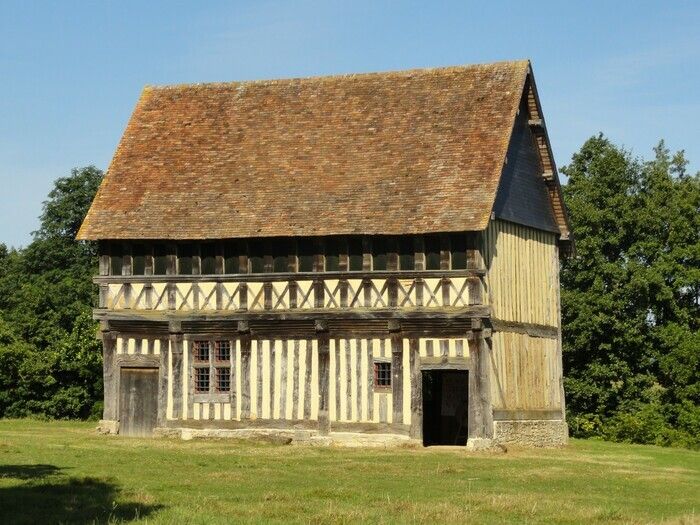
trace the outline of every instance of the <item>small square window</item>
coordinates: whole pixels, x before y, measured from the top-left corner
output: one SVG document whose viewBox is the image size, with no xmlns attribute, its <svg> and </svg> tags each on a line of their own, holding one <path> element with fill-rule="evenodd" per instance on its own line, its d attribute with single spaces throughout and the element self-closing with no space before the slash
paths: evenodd
<svg viewBox="0 0 700 525">
<path fill-rule="evenodd" d="M 210 341 L 194 341 L 194 360 L 197 362 L 209 362 L 210 350 Z"/>
<path fill-rule="evenodd" d="M 221 361 L 230 362 L 231 356 L 231 346 L 230 341 L 223 340 L 221 341 L 216 341 L 215 346 L 215 361 Z"/>
<path fill-rule="evenodd" d="M 208 393 L 210 388 L 210 371 L 208 367 L 200 367 L 195 369 L 195 392 L 200 393 Z"/>
<path fill-rule="evenodd" d="M 229 392 L 231 383 L 231 367 L 216 367 L 216 390 L 219 392 Z"/>
<path fill-rule="evenodd" d="M 374 362 L 374 387 L 386 388 L 391 387 L 391 363 L 387 362 Z"/>
</svg>

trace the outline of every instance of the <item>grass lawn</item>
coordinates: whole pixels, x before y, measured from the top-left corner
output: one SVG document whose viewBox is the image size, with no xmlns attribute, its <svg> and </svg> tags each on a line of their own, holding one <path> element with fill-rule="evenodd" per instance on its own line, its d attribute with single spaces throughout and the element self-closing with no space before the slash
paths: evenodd
<svg viewBox="0 0 700 525">
<path fill-rule="evenodd" d="M 93 423 L 0 420 L 0 523 L 93 523 L 139 520 L 150 523 L 300 522 L 305 523 L 577 523 L 588 522 L 647 523 L 651 522 L 700 523 L 700 453 L 681 450 L 577 440 L 562 450 L 522 450 L 499 454 L 470 454 L 458 449 L 417 449 L 367 450 L 275 445 L 228 441 L 145 440 L 96 435 Z"/>
</svg>

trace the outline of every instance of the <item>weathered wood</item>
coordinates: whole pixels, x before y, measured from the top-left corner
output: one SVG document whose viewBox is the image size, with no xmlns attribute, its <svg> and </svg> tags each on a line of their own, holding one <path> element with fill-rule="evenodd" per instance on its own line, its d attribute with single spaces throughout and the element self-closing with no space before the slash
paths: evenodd
<svg viewBox="0 0 700 525">
<path fill-rule="evenodd" d="M 228 274 L 214 277 L 210 275 L 183 275 L 169 274 L 157 276 L 157 282 L 176 282 L 180 283 L 197 282 L 210 282 L 214 280 L 222 282 L 277 282 L 320 279 L 360 279 L 364 278 L 375 279 L 382 279 L 393 277 L 404 279 L 450 277 L 450 278 L 484 276 L 487 272 L 482 268 L 452 270 L 448 269 L 430 270 L 373 271 L 369 269 L 358 272 L 343 271 L 313 272 L 284 273 Z M 114 275 L 98 275 L 93 277 L 93 282 L 97 284 L 118 284 L 127 282 L 132 283 L 152 282 L 156 280 L 153 276 L 134 275 L 130 276 Z"/>
<path fill-rule="evenodd" d="M 364 272 L 372 271 L 372 246 L 371 237 L 367 236 L 362 236 L 362 243 L 363 257 L 362 268 Z"/>
<path fill-rule="evenodd" d="M 391 351 L 392 363 L 391 367 L 392 379 L 392 403 L 393 417 L 392 421 L 395 423 L 403 423 L 403 339 L 400 332 L 391 333 Z"/>
<path fill-rule="evenodd" d="M 100 276 L 108 276 L 110 273 L 110 257 L 108 251 L 108 246 L 105 241 L 101 241 L 99 245 L 100 254 L 99 259 L 99 267 L 98 271 Z"/>
<path fill-rule="evenodd" d="M 320 332 L 318 335 L 318 352 L 319 402 L 318 427 L 320 435 L 327 435 L 330 430 L 329 411 L 329 394 L 330 372 L 329 360 L 330 360 L 328 332 Z"/>
<path fill-rule="evenodd" d="M 121 272 L 123 276 L 131 276 L 133 273 L 133 260 L 131 252 L 132 247 L 130 243 L 123 243 L 122 251 L 122 272 Z"/>
<path fill-rule="evenodd" d="M 414 238 L 414 266 L 416 271 L 425 271 L 426 265 L 425 246 L 424 237 L 421 235 L 415 235 Z"/>
<path fill-rule="evenodd" d="M 240 419 L 249 419 L 251 411 L 251 386 L 250 382 L 251 368 L 251 341 L 250 334 L 242 334 L 240 339 L 241 353 L 241 368 L 240 372 L 241 380 L 241 390 L 240 394 L 241 398 L 241 410 Z"/>
<path fill-rule="evenodd" d="M 169 383 L 169 357 L 168 340 L 160 340 L 160 355 L 159 374 L 158 397 L 158 424 L 162 425 L 167 418 L 167 402 Z"/>
<path fill-rule="evenodd" d="M 275 398 L 275 382 L 276 360 L 276 356 L 278 352 L 278 346 L 279 340 L 274 340 L 269 341 L 269 367 L 268 367 L 270 376 L 269 385 L 269 418 L 274 420 Z"/>
<path fill-rule="evenodd" d="M 490 348 L 489 343 L 479 336 L 469 342 L 469 357 L 471 361 L 469 383 L 470 416 L 469 421 L 469 437 L 486 438 L 491 438 L 493 431 L 493 415 L 491 402 L 489 362 L 490 358 Z"/>
<path fill-rule="evenodd" d="M 175 332 L 171 331 L 169 338 L 170 346 L 170 350 L 172 353 L 172 375 L 171 379 L 173 402 L 172 413 L 173 419 L 184 419 L 185 414 L 183 411 L 182 400 L 183 402 L 183 373 L 187 373 L 183 369 L 183 337 L 182 333 Z"/>
<path fill-rule="evenodd" d="M 115 365 L 122 367 L 159 367 L 161 362 L 161 357 L 157 355 L 147 355 L 134 353 L 136 354 L 120 354 L 115 356 Z"/>
<path fill-rule="evenodd" d="M 423 403 L 422 382 L 421 361 L 419 349 L 419 341 L 416 337 L 409 340 L 409 358 L 411 389 L 411 407 L 410 430 L 410 437 L 414 439 L 422 440 L 423 434 Z"/>
<path fill-rule="evenodd" d="M 256 380 L 257 398 L 255 412 L 257 418 L 263 418 L 263 374 L 265 369 L 263 366 L 263 354 L 264 356 L 262 341 L 258 339 L 255 345 L 257 349 L 256 354 L 257 359 L 256 374 Z"/>
<path fill-rule="evenodd" d="M 346 396 L 343 402 L 347 420 L 352 420 L 352 379 L 351 356 L 350 340 L 345 340 L 345 367 L 346 389 Z"/>
<path fill-rule="evenodd" d="M 374 412 L 374 365 L 372 347 L 372 339 L 366 339 L 367 365 L 367 378 L 366 376 L 367 394 L 367 419 L 371 421 L 373 420 Z"/>
<path fill-rule="evenodd" d="M 311 340 L 305 340 L 305 371 L 304 394 L 304 418 L 311 418 L 311 392 L 312 370 L 312 353 L 313 349 Z"/>
<path fill-rule="evenodd" d="M 116 333 L 109 331 L 102 331 L 103 355 L 103 380 L 104 396 L 103 419 L 113 421 L 118 420 L 118 405 L 117 407 L 119 385 L 118 368 L 115 363 L 116 351 Z"/>
<path fill-rule="evenodd" d="M 448 234 L 440 234 L 440 270 L 450 270 L 451 266 L 451 258 L 450 243 L 450 239 Z"/>
<path fill-rule="evenodd" d="M 287 400 L 287 378 L 288 358 L 289 352 L 287 340 L 280 340 L 278 345 L 278 350 L 280 354 L 280 382 L 279 386 L 280 390 L 279 419 L 285 419 Z"/>
<path fill-rule="evenodd" d="M 158 417 L 158 368 L 122 368 L 120 372 L 119 419 L 119 433 L 128 436 L 142 437 L 150 436 L 157 423 Z"/>
<path fill-rule="evenodd" d="M 492 330 L 500 332 L 512 332 L 526 334 L 532 337 L 536 337 L 554 339 L 558 339 L 560 334 L 558 327 L 511 321 L 504 321 L 493 319 L 491 322 Z"/>
<path fill-rule="evenodd" d="M 292 419 L 295 419 L 298 413 L 298 405 L 300 401 L 300 390 L 304 387 L 300 385 L 299 373 L 301 357 L 299 339 L 295 339 L 289 342 L 293 355 L 293 375 L 292 398 L 290 402 L 292 405 Z"/>
<path fill-rule="evenodd" d="M 383 393 L 379 393 L 379 421 L 383 423 L 388 423 L 388 405 L 387 394 Z"/>
</svg>

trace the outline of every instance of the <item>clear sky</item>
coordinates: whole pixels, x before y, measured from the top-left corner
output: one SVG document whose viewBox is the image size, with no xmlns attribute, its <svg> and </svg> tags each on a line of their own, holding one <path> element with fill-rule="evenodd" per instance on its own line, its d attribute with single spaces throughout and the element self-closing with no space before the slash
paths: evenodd
<svg viewBox="0 0 700 525">
<path fill-rule="evenodd" d="M 565 165 L 587 137 L 600 131 L 639 154 L 647 156 L 660 137 L 673 149 L 685 149 L 693 170 L 700 168 L 700 1 L 507 1 L 304 1 L 101 1 L 93 2 L 0 0 L 0 242 L 15 246 L 26 245 L 37 226 L 42 203 L 56 178 L 68 175 L 71 168 L 91 164 L 106 169 L 143 85 L 290 77 L 428 67 L 531 58 L 557 163 Z"/>
</svg>

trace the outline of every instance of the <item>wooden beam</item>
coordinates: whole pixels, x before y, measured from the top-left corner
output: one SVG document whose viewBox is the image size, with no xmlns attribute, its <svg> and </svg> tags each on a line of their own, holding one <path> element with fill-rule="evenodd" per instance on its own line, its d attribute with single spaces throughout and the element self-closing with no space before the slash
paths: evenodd
<svg viewBox="0 0 700 525">
<path fill-rule="evenodd" d="M 493 416 L 490 389 L 490 343 L 478 336 L 469 341 L 469 357 L 470 361 L 469 384 L 469 437 L 490 439 L 493 434 Z"/>
<path fill-rule="evenodd" d="M 392 361 L 391 368 L 392 402 L 393 416 L 392 421 L 395 423 L 403 423 L 403 338 L 400 332 L 395 332 L 391 334 L 391 353 Z"/>
<path fill-rule="evenodd" d="M 418 338 L 411 338 L 409 341 L 409 358 L 411 389 L 411 404 L 410 437 L 419 440 L 423 440 L 423 400 L 422 383 L 421 360 L 419 350 L 419 342 Z"/>
<path fill-rule="evenodd" d="M 319 434 L 326 435 L 330 432 L 329 409 L 330 360 L 330 350 L 329 337 L 327 332 L 318 332 L 318 347 L 319 401 L 318 424 Z"/>
<path fill-rule="evenodd" d="M 216 278 L 217 281 L 226 282 L 282 282 L 292 280 L 311 280 L 316 278 L 329 279 L 359 279 L 363 278 L 380 279 L 391 277 L 398 277 L 402 279 L 422 278 L 461 277 L 484 276 L 487 272 L 482 268 L 456 270 L 392 271 L 335 272 L 311 272 L 285 273 L 279 272 L 273 273 L 243 274 L 227 274 Z M 211 276 L 167 274 L 155 277 L 151 276 L 95 276 L 92 281 L 96 284 L 112 284 L 154 282 L 176 282 L 180 283 L 195 282 L 210 282 L 215 279 Z"/>
<path fill-rule="evenodd" d="M 115 363 L 116 349 L 116 332 L 110 331 L 103 331 L 101 334 L 103 346 L 103 385 L 104 395 L 103 420 L 116 421 L 118 418 L 118 399 L 119 377 L 119 370 Z"/>
<path fill-rule="evenodd" d="M 180 323 L 172 322 L 169 325 L 169 335 L 170 351 L 172 355 L 172 375 L 171 380 L 173 400 L 172 415 L 173 419 L 184 419 L 185 412 L 186 408 L 182 406 L 183 394 L 183 377 L 188 373 L 183 368 L 183 336 Z"/>
<path fill-rule="evenodd" d="M 394 309 L 387 308 L 365 309 L 361 308 L 335 309 L 318 309 L 267 311 L 209 311 L 205 310 L 195 311 L 133 310 L 119 310 L 99 309 L 93 310 L 93 318 L 98 319 L 106 319 L 128 321 L 167 321 L 173 319 L 178 319 L 184 321 L 237 321 L 241 320 L 250 321 L 312 321 L 317 319 L 334 320 L 340 319 L 355 320 L 386 320 L 390 319 L 425 320 L 467 320 L 473 317 L 488 318 L 491 311 L 488 305 L 475 305 L 466 307 Z"/>
</svg>

